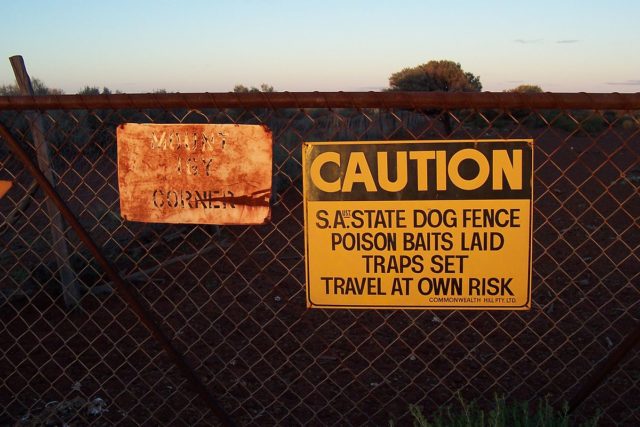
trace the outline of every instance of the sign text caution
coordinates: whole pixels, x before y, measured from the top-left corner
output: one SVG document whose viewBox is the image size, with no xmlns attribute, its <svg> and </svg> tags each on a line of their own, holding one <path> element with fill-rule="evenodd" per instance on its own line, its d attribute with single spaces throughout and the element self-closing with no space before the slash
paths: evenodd
<svg viewBox="0 0 640 427">
<path fill-rule="evenodd" d="M 531 249 L 533 140 L 490 140 L 458 141 L 341 142 L 306 143 L 303 149 L 307 303 L 309 307 L 326 308 L 498 309 L 525 310 L 531 307 Z"/>
</svg>

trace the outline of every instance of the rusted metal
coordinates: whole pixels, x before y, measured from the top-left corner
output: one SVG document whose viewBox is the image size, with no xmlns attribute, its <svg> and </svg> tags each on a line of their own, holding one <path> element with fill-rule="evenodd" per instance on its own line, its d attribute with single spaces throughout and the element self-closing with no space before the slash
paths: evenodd
<svg viewBox="0 0 640 427">
<path fill-rule="evenodd" d="M 126 123 L 117 128 L 119 191 L 122 217 L 127 220 L 146 222 L 232 225 L 263 224 L 270 220 L 270 204 L 272 176 L 272 135 L 267 126 L 227 124 L 144 124 Z"/>
<path fill-rule="evenodd" d="M 11 187 L 12 185 L 12 181 L 0 180 L 0 198 L 2 198 L 8 191 Z"/>
<path fill-rule="evenodd" d="M 149 311 L 144 307 L 131 287 L 123 280 L 118 272 L 111 264 L 72 212 L 59 195 L 55 189 L 21 146 L 14 138 L 6 127 L 0 123 L 0 136 L 4 139 L 15 156 L 21 161 L 25 168 L 35 179 L 47 195 L 51 199 L 70 226 L 85 245 L 114 285 L 117 291 L 139 318 L 142 323 L 163 348 L 173 362 L 180 370 L 197 393 L 219 419 L 223 425 L 230 426 L 236 425 L 233 421 L 198 377 L 182 355 L 178 351 L 163 331 L 159 327 Z"/>
<path fill-rule="evenodd" d="M 499 92 L 301 92 L 274 92 L 270 93 L 185 93 L 149 94 L 74 95 L 18 96 L 0 97 L 0 110 L 102 109 L 143 108 L 261 108 L 267 106 L 271 108 L 404 108 L 423 109 L 428 108 L 515 109 L 519 108 L 536 109 L 616 109 L 623 110 L 640 108 L 640 93 L 535 93 L 531 94 Z"/>
<path fill-rule="evenodd" d="M 419 108 L 414 105 L 383 105 L 398 94 L 372 94 L 367 105 L 352 104 L 344 94 L 326 95 L 349 108 L 342 110 L 317 93 L 297 99 L 291 94 L 229 94 L 225 104 L 214 105 L 209 95 L 201 94 L 203 109 L 160 94 L 144 108 L 45 111 L 45 129 L 52 144 L 53 162 L 61 165 L 59 191 L 69 195 L 69 204 L 102 250 L 114 250 L 112 261 L 129 284 L 142 286 L 134 291 L 201 378 L 234 418 L 246 424 L 337 424 L 341 425 L 386 424 L 391 417 L 405 423 L 408 404 L 421 404 L 428 412 L 455 400 L 456 394 L 490 408 L 492 395 L 477 392 L 496 387 L 509 395 L 528 394 L 533 400 L 548 392 L 564 402 L 588 380 L 591 393 L 574 411 L 584 419 L 599 410 L 603 424 L 640 425 L 640 413 L 634 404 L 638 353 L 635 346 L 597 387 L 592 379 L 609 355 L 637 321 L 637 268 L 640 258 L 636 240 L 639 167 L 638 107 L 605 112 L 600 98 L 581 112 L 565 102 L 552 110 L 465 106 L 442 113 L 443 108 Z M 538 142 L 536 151 L 533 315 L 502 315 L 489 311 L 472 316 L 454 311 L 431 313 L 400 312 L 383 315 L 376 311 L 336 315 L 323 309 L 309 314 L 304 308 L 304 261 L 300 148 L 306 141 L 443 138 L 450 133 L 457 138 L 497 138 L 534 137 Z M 10 424 L 39 410 L 35 399 L 64 399 L 69 393 L 68 380 L 82 382 L 84 394 L 97 389 L 109 404 L 109 412 L 86 422 L 152 424 L 217 422 L 198 396 L 183 396 L 190 383 L 164 365 L 149 334 L 133 327 L 118 298 L 102 297 L 98 288 L 110 293 L 112 284 L 93 260 L 81 255 L 77 269 L 96 297 L 85 295 L 87 323 L 72 313 L 55 315 L 57 299 L 49 297 L 52 250 L 39 242 L 45 209 L 40 197 L 32 193 L 28 173 L 0 141 L 0 162 L 15 185 L 0 203 L 0 253 L 0 342 L 6 350 L 1 358 L 7 374 L 0 379 L 0 403 Z M 274 222 L 262 227 L 145 225 L 122 221 L 118 215 L 114 131 L 121 123 L 134 122 L 268 123 L 274 130 Z M 0 114 L 24 149 L 30 146 L 27 114 L 10 110 Z M 275 97 L 294 107 L 283 111 L 269 103 Z M 163 99 L 174 99 L 179 109 L 162 105 Z M 83 254 L 82 243 L 75 238 L 68 241 Z M 497 106 L 501 95 L 494 100 L 484 94 L 480 98 Z M 451 130 L 445 130 L 443 114 L 451 118 Z M 106 104 L 109 97 L 90 98 Z M 311 110 L 308 100 L 323 108 Z M 377 112 L 366 108 L 383 104 Z M 415 94 L 422 100 L 433 95 Z"/>
</svg>

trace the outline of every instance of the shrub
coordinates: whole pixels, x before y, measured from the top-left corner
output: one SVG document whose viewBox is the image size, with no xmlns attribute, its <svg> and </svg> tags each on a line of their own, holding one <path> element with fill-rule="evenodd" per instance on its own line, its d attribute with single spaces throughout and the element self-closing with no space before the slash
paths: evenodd
<svg viewBox="0 0 640 427">
<path fill-rule="evenodd" d="M 499 427 L 537 426 L 541 427 L 567 427 L 573 425 L 578 425 L 586 427 L 596 427 L 598 422 L 598 416 L 591 418 L 580 424 L 576 424 L 569 415 L 567 403 L 560 410 L 556 410 L 549 402 L 548 398 L 540 399 L 535 408 L 530 407 L 529 402 L 507 403 L 504 397 L 495 396 L 494 408 L 487 412 L 480 408 L 474 403 L 467 403 L 460 397 L 461 411 L 453 411 L 450 406 L 442 407 L 431 417 L 426 417 L 417 405 L 409 405 L 414 427 L 482 427 L 486 426 Z M 390 427 L 395 424 L 391 420 Z"/>
<path fill-rule="evenodd" d="M 525 84 L 523 84 L 508 90 L 505 92 L 518 93 L 542 93 L 543 91 L 541 87 L 537 85 Z"/>
</svg>

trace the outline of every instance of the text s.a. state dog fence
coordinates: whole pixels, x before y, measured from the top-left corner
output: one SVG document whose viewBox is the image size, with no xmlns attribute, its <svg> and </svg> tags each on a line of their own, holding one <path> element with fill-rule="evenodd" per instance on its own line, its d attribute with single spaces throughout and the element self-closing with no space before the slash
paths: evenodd
<svg viewBox="0 0 640 427">
<path fill-rule="evenodd" d="M 601 424 L 640 425 L 639 273 L 640 258 L 640 94 L 379 93 L 261 93 L 0 97 L 0 179 L 13 185 L 0 201 L 0 406 L 0 424 L 26 423 L 110 424 L 375 425 L 410 421 L 409 405 L 420 405 L 427 414 L 446 404 L 457 405 L 459 396 L 488 408 L 495 395 L 533 402 L 546 396 L 558 404 L 566 400 L 579 420 L 601 413 Z M 306 309 L 301 147 L 306 141 L 469 139 L 534 139 L 533 305 L 530 311 L 327 310 Z M 115 132 L 121 123 L 170 123 L 266 124 L 273 133 L 273 186 L 271 222 L 260 226 L 168 225 L 124 221 L 119 214 Z"/>
</svg>

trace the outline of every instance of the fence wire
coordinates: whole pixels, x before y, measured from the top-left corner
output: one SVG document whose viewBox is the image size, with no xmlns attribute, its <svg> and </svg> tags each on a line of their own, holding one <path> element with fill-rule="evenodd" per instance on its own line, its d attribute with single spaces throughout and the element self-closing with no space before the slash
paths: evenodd
<svg viewBox="0 0 640 427">
<path fill-rule="evenodd" d="M 378 425 L 410 421 L 409 405 L 420 405 L 428 415 L 444 404 L 457 405 L 458 396 L 489 408 L 495 394 L 514 400 L 569 400 L 640 320 L 640 189 L 640 109 L 603 109 L 601 105 L 578 109 L 557 101 L 555 108 L 512 108 L 468 102 L 462 108 L 418 107 L 412 102 L 387 108 L 370 108 L 357 102 L 318 106 L 275 106 L 266 93 L 261 100 L 222 108 L 215 103 L 177 106 L 157 94 L 153 108 L 113 107 L 45 109 L 36 114 L 3 106 L 0 121 L 35 159 L 36 153 L 31 125 L 37 116 L 42 118 L 56 189 L 101 249 L 154 314 L 163 329 L 232 418 L 240 425 Z M 525 312 L 475 311 L 333 310 L 306 309 L 300 148 L 304 141 L 534 138 L 535 144 L 532 310 Z M 2 142 L 0 146 L 0 180 L 11 180 L 13 186 L 0 202 L 0 424 L 38 425 L 59 424 L 79 425 L 146 424 L 177 425 L 216 424 L 216 420 L 120 296 L 82 242 L 65 224 L 63 232 L 81 300 L 73 310 L 66 307 L 44 193 Z M 125 123 L 212 123 L 267 124 L 274 134 L 272 221 L 260 226 L 167 225 L 124 222 L 119 213 L 115 127 Z M 579 420 L 601 413 L 601 425 L 640 425 L 640 350 L 636 347 L 575 412 Z"/>
</svg>

